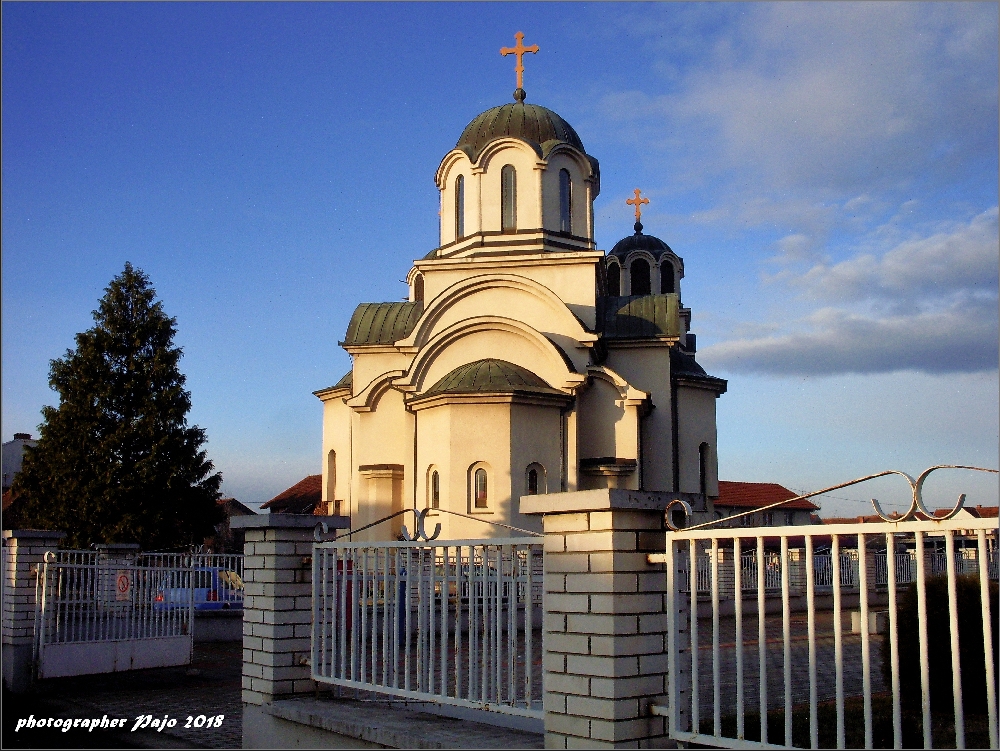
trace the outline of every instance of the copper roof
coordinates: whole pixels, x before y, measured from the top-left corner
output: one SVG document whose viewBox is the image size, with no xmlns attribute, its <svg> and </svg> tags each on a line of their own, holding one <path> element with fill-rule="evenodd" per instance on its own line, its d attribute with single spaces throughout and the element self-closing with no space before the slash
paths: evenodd
<svg viewBox="0 0 1000 751">
<path fill-rule="evenodd" d="M 597 329 L 607 339 L 625 339 L 648 338 L 680 335 L 679 296 L 675 293 L 635 296 L 617 296 L 599 297 L 597 301 Z"/>
<path fill-rule="evenodd" d="M 430 388 L 424 395 L 430 395 L 444 393 L 506 393 L 519 392 L 562 393 L 552 387 L 540 377 L 524 368 L 509 362 L 497 359 L 484 359 L 460 366 L 449 373 Z"/>
<path fill-rule="evenodd" d="M 586 153 L 579 135 L 566 121 L 553 111 L 541 106 L 518 101 L 489 109 L 476 117 L 464 130 L 455 147 L 465 152 L 472 162 L 476 162 L 483 149 L 491 142 L 500 138 L 511 137 L 528 142 L 543 159 L 557 143 L 567 143 L 582 152 Z"/>
<path fill-rule="evenodd" d="M 716 507 L 753 508 L 759 508 L 792 498 L 795 498 L 798 494 L 776 483 L 766 483 L 719 481 L 719 495 L 714 503 Z M 820 509 L 817 505 L 806 499 L 800 499 L 778 507 L 781 509 L 814 511 Z"/>
<path fill-rule="evenodd" d="M 391 303 L 361 303 L 356 309 L 349 323 L 343 346 L 372 345 L 390 345 L 410 335 L 420 317 L 423 307 L 422 302 L 393 302 Z"/>
<path fill-rule="evenodd" d="M 626 237 L 616 243 L 609 254 L 621 258 L 636 250 L 644 250 L 650 252 L 658 261 L 663 252 L 673 252 L 666 243 L 655 236 L 642 234 L 643 225 L 637 221 L 634 226 L 635 230 L 634 234 Z"/>
<path fill-rule="evenodd" d="M 316 474 L 305 478 L 265 503 L 260 507 L 268 509 L 273 513 L 312 514 L 321 501 L 322 485 L 322 474 Z"/>
</svg>

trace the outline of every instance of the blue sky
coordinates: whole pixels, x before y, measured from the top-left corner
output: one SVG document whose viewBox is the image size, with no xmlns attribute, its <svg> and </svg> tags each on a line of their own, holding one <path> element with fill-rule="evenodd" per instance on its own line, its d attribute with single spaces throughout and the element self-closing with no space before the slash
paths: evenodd
<svg viewBox="0 0 1000 751">
<path fill-rule="evenodd" d="M 40 408 L 58 398 L 47 386 L 48 362 L 71 348 L 110 279 L 130 261 L 148 273 L 177 329 L 196 424 L 203 426 L 226 493 L 259 504 L 320 467 L 321 405 L 311 392 L 335 382 L 351 365 L 338 343 L 357 302 L 401 299 L 409 263 L 435 246 L 438 208 L 433 174 L 468 122 L 485 109 L 511 100 L 514 61 L 498 54 L 518 30 L 542 51 L 525 59 L 527 100 L 547 106 L 571 122 L 603 169 L 595 222 L 599 247 L 607 249 L 631 230 L 632 210 L 623 202 L 638 185 L 651 200 L 642 223 L 685 259 L 684 303 L 692 308 L 702 364 L 731 383 L 718 402 L 720 474 L 723 479 L 775 482 L 810 490 L 891 467 L 915 474 L 936 462 L 998 466 L 998 9 L 988 3 L 346 4 L 306 3 L 4 3 L 2 7 L 2 435 L 36 431 Z M 964 490 L 972 503 L 997 503 L 995 478 L 965 474 L 931 482 L 931 501 L 945 503 Z M 825 513 L 865 513 L 871 490 L 857 489 L 824 500 Z M 876 488 L 881 497 L 902 501 L 896 485 Z"/>
</svg>

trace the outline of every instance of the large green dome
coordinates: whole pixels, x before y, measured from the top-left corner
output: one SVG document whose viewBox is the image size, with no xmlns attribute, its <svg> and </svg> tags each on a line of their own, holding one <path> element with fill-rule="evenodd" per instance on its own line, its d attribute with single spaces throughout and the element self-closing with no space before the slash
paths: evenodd
<svg viewBox="0 0 1000 751">
<path fill-rule="evenodd" d="M 464 130 L 456 146 L 465 152 L 472 162 L 476 161 L 484 148 L 493 140 L 506 137 L 516 138 L 529 142 L 543 158 L 556 144 L 565 143 L 586 154 L 581 139 L 574 129 L 558 114 L 542 106 L 525 103 L 521 100 L 492 108 L 478 115 Z"/>
</svg>

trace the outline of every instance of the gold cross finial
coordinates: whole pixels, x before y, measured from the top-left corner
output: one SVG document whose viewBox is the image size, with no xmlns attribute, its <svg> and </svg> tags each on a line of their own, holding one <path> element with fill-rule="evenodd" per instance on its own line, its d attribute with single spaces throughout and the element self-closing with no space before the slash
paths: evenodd
<svg viewBox="0 0 1000 751">
<path fill-rule="evenodd" d="M 635 206 L 635 214 L 637 223 L 641 220 L 641 205 L 650 203 L 648 198 L 640 198 L 641 190 L 637 188 L 634 190 L 635 198 L 633 199 L 626 199 L 626 204 Z"/>
<path fill-rule="evenodd" d="M 537 53 L 539 49 L 538 45 L 524 46 L 523 41 L 524 36 L 523 32 L 519 31 L 515 34 L 516 43 L 516 47 L 505 47 L 501 48 L 500 52 L 502 56 L 506 56 L 510 54 L 516 55 L 517 60 L 517 64 L 515 69 L 517 74 L 517 89 L 523 89 L 523 55 L 528 52 L 533 53 Z"/>
</svg>

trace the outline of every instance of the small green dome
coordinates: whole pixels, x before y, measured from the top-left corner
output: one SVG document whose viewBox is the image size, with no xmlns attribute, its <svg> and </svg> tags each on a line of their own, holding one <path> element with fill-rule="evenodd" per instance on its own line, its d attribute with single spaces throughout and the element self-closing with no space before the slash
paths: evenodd
<svg viewBox="0 0 1000 751">
<path fill-rule="evenodd" d="M 538 376 L 524 368 L 509 362 L 497 359 L 484 359 L 460 366 L 449 373 L 428 390 L 425 395 L 448 393 L 507 393 L 528 391 L 550 393 L 560 393 Z"/>
<path fill-rule="evenodd" d="M 456 146 L 467 154 L 471 161 L 475 162 L 485 147 L 494 140 L 506 137 L 516 138 L 529 142 L 543 158 L 557 144 L 566 143 L 586 154 L 581 138 L 568 123 L 556 113 L 542 106 L 517 101 L 487 110 L 475 118 L 464 130 Z"/>
</svg>

